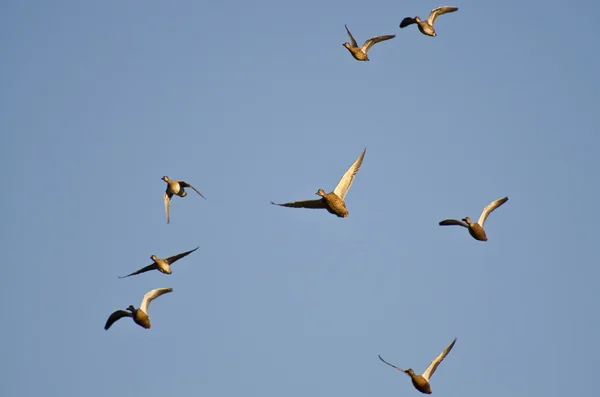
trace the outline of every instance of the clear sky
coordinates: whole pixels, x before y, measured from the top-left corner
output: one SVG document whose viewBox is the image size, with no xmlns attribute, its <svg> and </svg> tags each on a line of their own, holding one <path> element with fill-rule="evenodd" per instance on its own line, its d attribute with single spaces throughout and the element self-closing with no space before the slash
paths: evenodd
<svg viewBox="0 0 600 397">
<path fill-rule="evenodd" d="M 418 396 L 408 377 L 381 363 L 376 356 L 419 372 L 456 336 L 456 345 L 432 378 L 433 395 L 475 397 L 594 395 L 600 340 L 597 212 L 591 206 L 598 196 L 599 150 L 600 56 L 597 1 L 461 1 L 459 11 L 437 19 L 437 38 L 423 36 L 415 26 L 398 29 L 404 16 L 424 16 L 443 3 L 416 1 L 217 1 L 56 1 L 5 1 L 0 6 L 0 166 L 5 177 L 1 202 L 3 274 L 0 280 L 0 393 L 4 396 L 204 396 L 317 397 Z M 268 203 L 313 199 L 318 188 L 329 191 L 366 146 L 365 160 L 346 198 L 350 216 L 343 220 L 323 211 L 275 207 Z M 102 326 L 112 311 L 139 304 L 144 293 L 159 286 L 175 288 L 150 305 L 151 329 L 146 330 L 123 318 L 107 332 Z M 463 228 L 437 226 L 440 219 L 476 217 L 487 203 L 504 195 L 510 199 L 486 221 L 487 243 L 474 241 Z M 164 175 L 190 182 L 207 197 L 173 198 L 169 226 L 163 211 Z M 342 45 L 347 39 L 345 23 L 360 43 L 375 35 L 396 34 L 396 38 L 373 46 L 369 62 L 356 62 Z M 175 264 L 171 275 L 152 272 L 125 279 L 116 278 L 150 264 L 150 254 L 165 257 L 198 247 L 195 252 Z"/>
</svg>

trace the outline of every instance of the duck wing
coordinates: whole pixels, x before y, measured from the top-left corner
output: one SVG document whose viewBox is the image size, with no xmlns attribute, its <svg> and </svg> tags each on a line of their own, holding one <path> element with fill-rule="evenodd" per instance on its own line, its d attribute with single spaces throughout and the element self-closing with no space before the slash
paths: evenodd
<svg viewBox="0 0 600 397">
<path fill-rule="evenodd" d="M 436 20 L 438 16 L 448 13 L 454 12 L 458 10 L 458 7 L 452 6 L 442 6 L 432 10 L 429 15 L 427 21 L 429 25 L 433 26 L 435 21 Z"/>
<path fill-rule="evenodd" d="M 157 270 L 158 268 L 158 264 L 157 266 L 156 262 L 136 271 L 128 275 L 120 277 L 118 278 L 125 278 L 131 276 L 136 275 L 153 270 Z"/>
<path fill-rule="evenodd" d="M 179 181 L 180 186 L 185 187 L 183 188 L 187 187 L 191 188 L 198 194 L 203 198 L 206 199 L 195 187 L 188 183 L 184 181 Z"/>
<path fill-rule="evenodd" d="M 345 173 L 340 180 L 338 184 L 334 190 L 334 194 L 335 194 L 343 200 L 352 184 L 355 177 L 362 164 L 364 156 L 366 152 L 366 147 L 361 154 Z"/>
<path fill-rule="evenodd" d="M 133 316 L 131 312 L 123 310 L 117 310 L 110 315 L 105 324 L 104 329 L 107 330 L 111 327 L 113 323 L 124 317 L 131 317 Z"/>
<path fill-rule="evenodd" d="M 180 259 L 188 255 L 198 249 L 200 247 L 196 247 L 198 248 L 185 252 L 169 257 L 165 259 L 168 264 L 170 265 Z"/>
<path fill-rule="evenodd" d="M 455 225 L 464 226 L 462 227 L 468 228 L 468 225 L 464 222 L 457 220 L 452 219 L 449 219 L 441 221 L 439 223 L 440 226 Z"/>
<path fill-rule="evenodd" d="M 402 369 L 386 361 L 379 355 L 378 354 L 379 359 L 386 364 L 402 372 L 406 373 L 405 370 Z"/>
<path fill-rule="evenodd" d="M 351 46 L 354 47 L 358 47 L 356 40 L 354 38 L 348 29 L 346 25 L 345 26 L 346 30 L 349 37 Z"/>
<path fill-rule="evenodd" d="M 308 200 L 292 202 L 285 203 L 279 204 L 271 201 L 271 204 L 285 207 L 302 208 L 318 209 L 322 209 L 327 208 L 322 198 L 315 200 Z"/>
<path fill-rule="evenodd" d="M 414 18 L 410 17 L 405 17 L 401 22 L 399 26 L 400 28 L 404 28 L 412 24 L 416 23 L 416 21 Z"/>
<path fill-rule="evenodd" d="M 383 35 L 381 36 L 377 36 L 369 39 L 362 45 L 361 50 L 365 53 L 367 53 L 372 46 L 377 43 L 391 39 L 395 37 L 395 35 Z"/>
<path fill-rule="evenodd" d="M 164 204 L 167 222 L 168 223 L 170 223 L 170 213 L 169 215 L 170 207 L 170 201 L 173 195 L 168 189 L 167 190 L 164 194 Z"/>
<path fill-rule="evenodd" d="M 421 376 L 424 378 L 429 382 L 430 377 L 432 376 L 439 365 L 444 359 L 449 352 L 450 352 L 454 345 L 457 339 L 458 338 L 454 338 L 454 339 L 449 346 L 432 361 L 428 367 Z"/>
<path fill-rule="evenodd" d="M 482 227 L 483 227 L 486 220 L 490 213 L 503 204 L 507 201 L 508 201 L 508 197 L 505 197 L 498 199 L 487 205 L 483 210 L 478 221 L 478 224 Z"/>
<path fill-rule="evenodd" d="M 140 306 L 140 309 L 147 314 L 148 312 L 148 308 L 151 302 L 152 301 L 162 295 L 173 291 L 173 288 L 159 288 L 150 291 L 144 295 L 142 302 Z"/>
</svg>

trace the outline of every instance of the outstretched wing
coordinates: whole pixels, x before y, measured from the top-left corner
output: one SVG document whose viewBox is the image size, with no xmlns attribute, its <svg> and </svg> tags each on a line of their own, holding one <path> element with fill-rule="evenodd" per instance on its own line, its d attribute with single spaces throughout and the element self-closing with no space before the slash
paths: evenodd
<svg viewBox="0 0 600 397">
<path fill-rule="evenodd" d="M 144 295 L 141 305 L 140 304 L 140 309 L 147 314 L 148 312 L 148 308 L 150 304 L 150 302 L 162 295 L 173 291 L 173 288 L 159 288 L 150 291 Z"/>
<path fill-rule="evenodd" d="M 173 195 L 169 190 L 167 187 L 167 191 L 164 194 L 164 204 L 167 222 L 168 223 L 170 223 L 170 213 L 169 215 L 170 207 L 170 201 Z"/>
<path fill-rule="evenodd" d="M 111 327 L 113 323 L 124 317 L 132 317 L 132 313 L 128 311 L 121 310 L 117 310 L 110 315 L 105 324 L 104 329 L 107 330 Z"/>
<path fill-rule="evenodd" d="M 402 369 L 386 361 L 379 355 L 378 354 L 379 359 L 386 364 L 402 372 L 406 373 L 405 370 Z"/>
<path fill-rule="evenodd" d="M 499 199 L 498 199 L 487 205 L 483 210 L 478 221 L 478 223 L 482 228 L 489 214 L 507 201 L 508 201 L 508 197 L 504 197 Z"/>
<path fill-rule="evenodd" d="M 324 201 L 322 199 L 318 199 L 316 200 L 310 200 L 291 202 L 279 204 L 271 201 L 271 204 L 285 207 L 302 208 L 318 209 L 322 209 L 326 208 Z"/>
<path fill-rule="evenodd" d="M 358 47 L 357 44 L 356 40 L 354 39 L 352 35 L 348 29 L 346 25 L 345 26 L 346 30 L 348 35 L 350 39 L 350 43 L 352 47 Z"/>
<path fill-rule="evenodd" d="M 424 378 L 429 382 L 430 377 L 432 376 L 439 365 L 444 359 L 449 352 L 450 352 L 454 345 L 457 339 L 456 337 L 449 346 L 432 361 L 428 367 L 421 376 Z"/>
<path fill-rule="evenodd" d="M 186 256 L 198 249 L 200 247 L 196 247 L 198 248 L 192 250 L 175 255 L 167 258 L 166 260 L 169 265 Z"/>
<path fill-rule="evenodd" d="M 120 278 L 125 278 L 131 276 L 136 275 L 153 270 L 158 269 L 158 265 L 156 263 L 152 263 L 154 264 L 149 265 L 130 274 L 125 276 L 119 277 Z"/>
<path fill-rule="evenodd" d="M 188 183 L 184 181 L 179 181 L 180 186 L 185 187 L 189 187 L 191 188 L 198 194 L 203 198 L 206 199 L 195 187 Z"/>
<path fill-rule="evenodd" d="M 371 38 L 366 41 L 365 42 L 361 48 L 361 50 L 365 53 L 367 53 L 372 46 L 377 43 L 383 41 L 391 39 L 395 37 L 395 35 L 381 35 L 383 36 L 378 36 Z"/>
<path fill-rule="evenodd" d="M 399 26 L 400 28 L 404 28 L 412 24 L 416 23 L 416 21 L 414 18 L 410 17 L 405 17 L 401 22 Z"/>
<path fill-rule="evenodd" d="M 350 167 L 342 177 L 334 190 L 334 193 L 343 200 L 346 196 L 347 192 L 352 184 L 355 176 L 360 168 L 362 164 L 364 156 L 366 152 L 366 147 L 361 154 L 357 159 Z"/>
<path fill-rule="evenodd" d="M 457 220 L 452 219 L 449 219 L 441 221 L 439 223 L 440 226 L 455 225 L 464 226 L 462 227 L 468 228 L 468 225 L 464 222 Z"/>
<path fill-rule="evenodd" d="M 434 23 L 438 16 L 448 13 L 454 12 L 458 10 L 458 7 L 450 6 L 441 6 L 431 11 L 427 20 L 428 24 L 432 26 L 434 25 Z"/>
</svg>

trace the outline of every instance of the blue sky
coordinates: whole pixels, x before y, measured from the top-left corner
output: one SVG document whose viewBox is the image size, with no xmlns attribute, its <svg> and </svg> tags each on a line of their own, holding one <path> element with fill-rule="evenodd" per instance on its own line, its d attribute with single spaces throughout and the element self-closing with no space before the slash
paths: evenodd
<svg viewBox="0 0 600 397">
<path fill-rule="evenodd" d="M 392 363 L 420 372 L 456 336 L 459 341 L 432 378 L 433 394 L 440 396 L 541 396 L 590 395 L 599 351 L 597 233 L 598 214 L 590 207 L 598 194 L 599 146 L 597 119 L 600 85 L 596 2 L 459 2 L 460 11 L 438 18 L 436 39 L 422 35 L 414 26 L 401 30 L 397 26 L 404 16 L 425 16 L 441 3 L 383 1 L 374 6 L 364 2 L 193 2 L 109 2 L 4 2 L 0 7 L 1 82 L 0 99 L 0 164 L 5 174 L 0 245 L 4 258 L 0 306 L 4 321 L 0 342 L 0 382 L 4 396 L 153 396 L 174 395 L 294 397 L 340 395 L 347 397 L 417 395 L 408 378 L 378 361 L 377 353 Z M 314 198 L 318 187 L 330 191 L 365 146 L 368 152 L 346 200 L 350 216 L 344 220 L 322 211 L 274 207 L 270 203 Z M 160 287 L 175 289 L 150 305 L 151 329 L 147 331 L 124 319 L 104 331 L 107 315 L 132 303 L 137 307 L 146 291 Z M 437 226 L 445 218 L 477 217 L 485 204 L 504 195 L 510 200 L 487 219 L 488 243 L 473 240 L 464 229 Z M 162 175 L 190 182 L 207 197 L 173 198 L 170 225 L 165 224 Z M 372 47 L 369 62 L 356 62 L 342 45 L 346 40 L 345 23 L 359 42 L 380 34 L 397 34 L 396 38 Z M 201 246 L 176 264 L 170 276 L 152 272 L 122 280 L 117 278 L 151 263 L 150 254 L 164 257 Z"/>
</svg>

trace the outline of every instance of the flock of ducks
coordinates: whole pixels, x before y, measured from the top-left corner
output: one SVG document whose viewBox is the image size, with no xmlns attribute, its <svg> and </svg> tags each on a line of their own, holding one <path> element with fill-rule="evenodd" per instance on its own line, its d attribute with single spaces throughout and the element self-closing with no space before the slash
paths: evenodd
<svg viewBox="0 0 600 397">
<path fill-rule="evenodd" d="M 323 189 L 319 188 L 316 193 L 321 199 L 297 201 L 278 204 L 271 201 L 271 204 L 284 207 L 318 209 L 324 209 L 338 217 L 345 218 L 349 216 L 349 212 L 346 207 L 345 198 L 363 162 L 366 151 L 366 147 L 340 179 L 333 191 L 326 193 Z M 124 317 L 129 317 L 138 325 L 149 330 L 151 326 L 148 309 L 151 302 L 162 295 L 173 291 L 173 288 L 157 288 L 146 293 L 143 297 L 140 307 L 136 309 L 132 304 L 124 310 L 117 310 L 108 317 L 104 329 L 108 330 L 115 322 Z M 410 368 L 404 370 L 386 361 L 379 355 L 380 360 L 386 364 L 410 376 L 413 386 L 422 393 L 431 395 L 430 379 L 439 365 L 449 353 L 455 345 L 457 338 L 455 338 L 429 365 L 423 373 L 418 375 Z M 469 217 L 462 218 L 462 220 L 448 219 L 439 222 L 440 226 L 456 225 L 467 228 L 469 233 L 477 241 L 487 241 L 487 236 L 484 230 L 484 224 L 490 213 L 508 201 L 508 197 L 503 197 L 493 201 L 483 209 L 477 222 L 473 223 Z M 403 28 L 416 23 L 419 31 L 425 35 L 433 37 L 437 35 L 433 25 L 440 15 L 457 11 L 458 7 L 450 6 L 442 6 L 432 10 L 426 20 L 421 20 L 418 16 L 404 18 L 399 26 Z M 194 186 L 184 181 L 173 180 L 163 175 L 162 180 L 168 184 L 164 196 L 164 206 L 167 224 L 170 224 L 170 201 L 174 195 L 184 198 L 188 195 L 184 188 L 190 188 L 203 198 L 206 199 Z M 120 278 L 126 278 L 154 270 L 168 275 L 172 273 L 171 265 L 175 262 L 196 251 L 199 247 L 195 249 L 160 259 L 155 255 L 151 256 L 153 263 L 149 265 Z M 367 40 L 359 48 L 356 41 L 346 26 L 346 30 L 351 42 L 343 44 L 355 59 L 361 61 L 369 61 L 368 54 L 369 49 L 376 43 L 394 38 L 396 35 L 386 35 L 374 37 Z"/>
<path fill-rule="evenodd" d="M 428 17 L 425 21 L 421 20 L 419 16 L 411 17 L 407 17 L 402 20 L 399 26 L 400 28 L 404 28 L 412 24 L 417 24 L 419 31 L 425 35 L 435 37 L 437 34 L 434 28 L 434 24 L 437 18 L 441 15 L 457 11 L 459 7 L 449 6 L 443 6 L 433 9 L 430 13 Z M 365 41 L 363 45 L 359 47 L 356 41 L 347 27 L 345 26 L 348 35 L 350 39 L 350 43 L 346 42 L 343 45 L 357 61 L 369 61 L 368 54 L 367 56 L 369 50 L 374 44 L 395 38 L 395 35 L 385 35 L 373 37 Z"/>
</svg>

